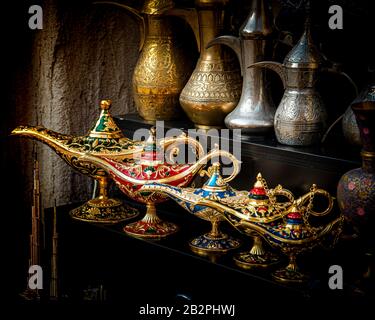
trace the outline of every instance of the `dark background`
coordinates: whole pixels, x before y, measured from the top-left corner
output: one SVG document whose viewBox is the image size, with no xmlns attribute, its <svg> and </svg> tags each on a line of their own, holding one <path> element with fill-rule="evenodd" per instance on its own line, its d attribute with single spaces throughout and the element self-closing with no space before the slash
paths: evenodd
<svg viewBox="0 0 375 320">
<path fill-rule="evenodd" d="M 4 91 L 2 102 L 2 113 L 0 127 L 1 139 L 2 205 L 2 260 L 2 266 L 6 268 L 5 275 L 6 288 L 4 292 L 9 300 L 16 301 L 17 293 L 24 287 L 28 254 L 28 236 L 30 228 L 30 194 L 25 194 L 24 187 L 30 181 L 25 181 L 24 168 L 20 167 L 20 158 L 24 157 L 20 145 L 15 145 L 9 136 L 10 131 L 18 124 L 16 114 L 17 107 L 14 96 L 21 93 L 18 89 L 28 85 L 29 78 L 23 77 L 30 66 L 33 40 L 38 31 L 28 29 L 28 9 L 30 5 L 39 4 L 44 8 L 52 3 L 56 4 L 61 12 L 68 12 L 89 6 L 92 1 L 20 1 L 3 4 L 1 24 L 2 42 L 2 66 L 3 76 L 2 87 Z M 331 60 L 342 64 L 342 69 L 350 75 L 360 89 L 367 81 L 367 71 L 370 65 L 374 63 L 374 23 L 373 12 L 371 7 L 372 1 L 312 1 L 312 21 L 313 37 L 323 53 Z M 318 87 L 325 101 L 331 121 L 343 112 L 354 97 L 350 88 L 344 80 L 327 75 L 322 75 Z M 294 41 L 298 40 L 303 28 L 304 12 L 300 5 L 300 1 L 278 1 L 274 0 L 272 5 L 278 13 L 277 24 L 280 29 L 292 32 Z M 329 30 L 328 25 L 328 7 L 333 4 L 342 5 L 344 13 L 344 30 Z M 249 1 L 234 1 L 237 14 L 235 21 L 238 27 L 245 18 L 248 11 Z M 276 105 L 281 95 L 280 84 L 275 76 L 270 73 L 269 77 L 274 88 L 274 97 Z M 290 49 L 282 46 L 276 54 L 276 60 L 282 61 L 285 54 Z M 125 249 L 118 252 L 118 257 L 123 263 L 131 254 L 125 254 Z M 163 284 L 168 287 L 175 284 L 167 281 Z M 150 259 L 159 259 L 151 254 Z"/>
</svg>

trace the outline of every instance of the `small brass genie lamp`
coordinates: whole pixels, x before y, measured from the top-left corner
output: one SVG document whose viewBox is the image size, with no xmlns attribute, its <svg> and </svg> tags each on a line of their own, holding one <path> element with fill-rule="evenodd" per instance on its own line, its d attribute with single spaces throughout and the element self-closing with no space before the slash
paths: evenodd
<svg viewBox="0 0 375 320">
<path fill-rule="evenodd" d="M 143 145 L 139 142 L 135 142 L 125 137 L 114 121 L 109 111 L 111 103 L 111 100 L 103 100 L 100 105 L 101 113 L 99 118 L 94 126 L 86 136 L 73 136 L 59 133 L 40 126 L 19 126 L 12 131 L 12 135 L 17 135 L 26 137 L 43 142 L 53 149 L 66 163 L 79 172 L 83 174 L 91 177 L 99 181 L 99 196 L 86 202 L 81 206 L 72 210 L 71 214 L 73 218 L 80 220 L 92 222 L 113 223 L 133 218 L 139 213 L 136 209 L 124 205 L 121 201 L 114 199 L 108 197 L 108 177 L 106 173 L 97 166 L 79 161 L 79 157 L 87 153 L 95 155 L 104 156 L 110 159 L 124 159 L 142 151 Z"/>
<path fill-rule="evenodd" d="M 225 217 L 223 208 L 227 208 L 240 215 L 244 219 L 251 221 L 268 223 L 278 219 L 283 216 L 279 213 L 292 204 L 294 199 L 293 194 L 279 185 L 274 189 L 269 190 L 266 182 L 259 172 L 256 182 L 250 192 L 244 191 L 237 191 L 226 185 L 225 184 L 221 195 L 218 195 L 217 189 L 213 193 L 210 186 L 215 182 L 217 188 L 219 187 L 215 178 L 217 177 L 221 180 L 223 178 L 212 173 L 218 170 L 215 164 L 211 169 L 211 178 L 201 189 L 183 188 L 179 188 L 156 183 L 146 185 L 141 189 L 146 190 L 151 190 L 165 193 L 188 211 L 200 217 L 204 217 L 214 222 L 213 217 L 217 220 L 221 220 Z M 259 267 L 265 267 L 270 265 L 279 261 L 278 256 L 266 250 L 263 245 L 260 234 L 252 232 L 254 239 L 254 243 L 250 252 L 243 252 L 235 255 L 234 260 L 240 266 L 244 268 Z M 286 197 L 286 202 L 278 201 L 280 197 Z M 209 208 L 215 209 L 213 204 L 218 206 L 221 210 L 210 210 Z"/>
<path fill-rule="evenodd" d="M 316 220 L 320 217 L 326 216 L 333 209 L 333 199 L 326 190 L 319 189 L 314 184 L 308 193 L 294 201 L 292 205 L 281 210 L 272 217 L 261 222 L 256 220 L 252 217 L 246 218 L 247 212 L 241 207 L 234 209 L 221 203 L 210 201 L 204 201 L 204 204 L 221 212 L 234 227 L 245 234 L 252 235 L 256 232 L 260 236 L 266 240 L 273 247 L 279 249 L 289 257 L 289 264 L 284 268 L 275 271 L 272 275 L 276 280 L 284 282 L 295 283 L 305 282 L 308 278 L 306 274 L 301 272 L 296 262 L 296 256 L 303 252 L 311 249 L 320 244 L 328 238 L 331 243 L 335 243 L 341 232 L 343 221 L 342 215 L 328 222 L 325 218 L 323 223 L 319 224 L 318 221 L 314 221 L 314 227 L 309 221 L 310 216 L 314 216 Z M 328 202 L 327 208 L 321 212 L 317 212 L 313 210 L 313 200 L 316 195 L 320 195 L 327 198 Z M 203 205 L 203 201 L 199 201 L 197 205 Z"/>
<path fill-rule="evenodd" d="M 166 193 L 189 212 L 200 218 L 211 222 L 212 227 L 210 232 L 197 237 L 190 241 L 189 245 L 193 252 L 202 255 L 208 255 L 220 253 L 225 253 L 240 246 L 240 241 L 229 235 L 224 233 L 218 228 L 221 221 L 225 220 L 221 213 L 208 207 L 202 206 L 196 206 L 188 202 L 181 199 L 187 197 L 192 194 L 196 197 L 215 200 L 240 196 L 240 192 L 235 190 L 228 184 L 239 172 L 239 162 L 233 157 L 233 172 L 229 177 L 223 178 L 220 173 L 220 162 L 215 162 L 206 170 L 202 170 L 200 173 L 201 176 L 207 175 L 209 179 L 206 182 L 202 187 L 197 189 L 191 188 L 180 188 L 159 183 L 151 183 L 142 187 L 142 190 L 149 191 L 156 191 Z"/>
<path fill-rule="evenodd" d="M 178 187 L 184 187 L 190 184 L 195 176 L 207 163 L 211 158 L 227 156 L 230 160 L 235 157 L 228 152 L 215 148 L 204 156 L 202 145 L 194 139 L 183 134 L 179 137 L 163 139 L 156 141 L 154 128 L 152 128 L 148 139 L 140 156 L 134 159 L 126 159 L 121 162 L 109 159 L 105 157 L 99 157 L 88 154 L 82 157 L 81 159 L 100 167 L 108 173 L 113 179 L 122 192 L 132 199 L 147 205 L 147 209 L 146 214 L 142 220 L 127 225 L 124 229 L 125 232 L 133 236 L 144 238 L 155 239 L 163 238 L 176 232 L 178 228 L 174 223 L 163 221 L 157 216 L 155 205 L 168 199 L 167 196 L 158 192 L 141 192 L 141 187 L 147 183 L 156 182 Z M 167 147 L 172 151 L 176 150 L 178 143 L 184 143 L 193 146 L 197 154 L 197 160 L 194 164 L 187 163 L 177 164 L 172 161 L 165 161 L 166 154 L 162 150 Z"/>
</svg>

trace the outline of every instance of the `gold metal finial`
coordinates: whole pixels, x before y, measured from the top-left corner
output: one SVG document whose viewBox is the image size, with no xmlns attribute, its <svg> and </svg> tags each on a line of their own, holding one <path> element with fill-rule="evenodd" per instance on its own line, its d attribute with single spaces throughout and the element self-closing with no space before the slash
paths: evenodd
<svg viewBox="0 0 375 320">
<path fill-rule="evenodd" d="M 102 100 L 100 104 L 101 109 L 104 110 L 108 110 L 110 107 L 112 103 L 113 102 L 109 99 L 105 99 L 107 100 Z"/>
<path fill-rule="evenodd" d="M 257 178 L 257 180 L 254 185 L 255 188 L 263 188 L 264 186 L 262 181 L 263 179 L 261 173 L 258 173 L 257 176 L 256 180 Z"/>
<path fill-rule="evenodd" d="M 146 144 L 155 144 L 156 142 L 156 128 L 154 126 L 149 129 L 150 134 L 146 141 Z"/>
</svg>

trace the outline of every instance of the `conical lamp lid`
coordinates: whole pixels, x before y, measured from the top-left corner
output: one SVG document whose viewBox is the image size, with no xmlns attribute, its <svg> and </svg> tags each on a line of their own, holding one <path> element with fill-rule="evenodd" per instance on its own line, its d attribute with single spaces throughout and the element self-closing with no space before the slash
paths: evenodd
<svg viewBox="0 0 375 320">
<path fill-rule="evenodd" d="M 113 119 L 109 111 L 111 104 L 111 100 L 102 100 L 100 105 L 101 111 L 99 118 L 94 126 L 89 133 L 88 137 L 93 138 L 112 139 L 116 139 L 125 138 L 122 132 L 116 124 Z"/>
<path fill-rule="evenodd" d="M 308 18 L 305 24 L 305 29 L 303 34 L 293 49 L 289 52 L 284 61 L 284 65 L 289 68 L 302 68 L 317 69 L 323 60 L 322 56 L 314 44 L 311 36 L 310 29 L 310 22 Z"/>
<path fill-rule="evenodd" d="M 258 173 L 257 177 L 257 181 L 255 182 L 253 187 L 249 192 L 249 198 L 253 199 L 254 200 L 265 200 L 269 199 L 268 195 L 267 194 L 266 189 L 264 185 L 263 180 L 261 173 Z"/>
<path fill-rule="evenodd" d="M 223 179 L 220 172 L 220 162 L 216 162 L 212 164 L 212 165 L 208 170 L 209 178 L 205 183 L 202 189 L 207 191 L 220 190 L 224 190 L 228 188 L 229 186 Z"/>
</svg>

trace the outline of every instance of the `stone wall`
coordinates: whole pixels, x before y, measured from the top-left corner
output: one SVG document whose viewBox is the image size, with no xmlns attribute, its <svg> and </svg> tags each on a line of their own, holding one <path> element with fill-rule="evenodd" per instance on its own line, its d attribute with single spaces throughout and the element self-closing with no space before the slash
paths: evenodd
<svg viewBox="0 0 375 320">
<path fill-rule="evenodd" d="M 76 135 L 86 134 L 99 114 L 99 103 L 101 99 L 108 98 L 113 100 L 112 114 L 123 114 L 134 110 L 131 88 L 131 78 L 138 55 L 139 30 L 135 19 L 122 9 L 108 5 L 95 5 L 88 1 L 45 0 L 40 4 L 43 9 L 43 30 L 28 31 L 24 39 L 29 42 L 26 60 L 22 68 L 18 68 L 14 79 L 11 102 L 13 110 L 8 126 L 21 124 L 42 125 L 58 132 Z M 58 205 L 88 199 L 94 181 L 75 172 L 48 147 L 40 143 L 36 143 L 41 169 L 41 184 L 44 207 L 52 206 L 55 197 Z M 31 194 L 32 156 L 32 142 L 15 136 L 10 146 L 14 152 L 8 155 L 20 174 L 19 182 L 23 187 L 14 191 L 28 200 Z M 23 190 L 26 194 L 22 195 Z"/>
</svg>

